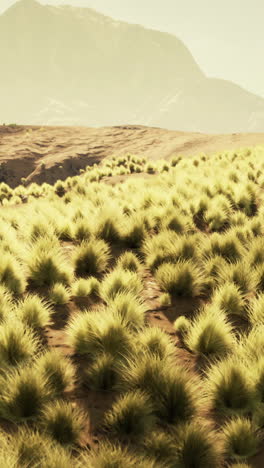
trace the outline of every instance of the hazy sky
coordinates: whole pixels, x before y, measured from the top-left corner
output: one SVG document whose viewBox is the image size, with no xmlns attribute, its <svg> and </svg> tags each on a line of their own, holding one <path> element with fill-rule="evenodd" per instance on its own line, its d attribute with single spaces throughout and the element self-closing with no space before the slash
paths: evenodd
<svg viewBox="0 0 264 468">
<path fill-rule="evenodd" d="M 231 80 L 251 91 L 264 97 L 264 62 L 263 58 L 264 44 L 264 29 L 263 25 L 264 11 L 264 0 L 113 0 L 41 0 L 41 3 L 58 4 L 68 4 L 93 8 L 115 18 L 142 25 L 171 33 L 182 39 L 189 49 L 197 62 L 208 76 L 217 77 Z M 17 1 L 15 0 L 0 0 L 0 13 Z"/>
</svg>

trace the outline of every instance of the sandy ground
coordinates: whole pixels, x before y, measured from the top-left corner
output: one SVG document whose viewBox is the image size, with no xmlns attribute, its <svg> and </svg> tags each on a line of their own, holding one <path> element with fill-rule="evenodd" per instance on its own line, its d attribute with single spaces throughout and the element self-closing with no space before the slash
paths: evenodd
<svg viewBox="0 0 264 468">
<path fill-rule="evenodd" d="M 108 156 L 131 153 L 146 156 L 152 159 L 167 159 L 176 154 L 180 154 L 185 156 L 198 154 L 202 152 L 208 154 L 225 150 L 235 149 L 264 144 L 264 133 L 248 134 L 237 134 L 209 135 L 198 133 L 188 133 L 141 126 L 126 125 L 121 126 L 97 128 L 75 127 L 60 127 L 0 126 L 0 182 L 5 182 L 14 187 L 21 183 L 21 178 L 25 178 L 30 182 L 44 183 L 42 182 L 54 183 L 59 179 L 63 180 L 69 176 L 78 174 L 80 169 L 97 162 Z"/>
</svg>

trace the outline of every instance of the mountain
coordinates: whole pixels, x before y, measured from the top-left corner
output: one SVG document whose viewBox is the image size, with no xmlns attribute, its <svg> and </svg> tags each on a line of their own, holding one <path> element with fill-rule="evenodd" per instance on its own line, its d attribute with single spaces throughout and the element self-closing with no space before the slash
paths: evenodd
<svg viewBox="0 0 264 468">
<path fill-rule="evenodd" d="M 0 50 L 1 64 L 0 87 L 0 122 L 39 125 L 68 125 L 103 126 L 129 123 L 200 132 L 258 132 L 264 130 L 264 99 L 246 91 L 231 82 L 206 77 L 182 42 L 173 35 L 147 29 L 141 26 L 114 20 L 88 8 L 43 6 L 34 0 L 20 0 L 0 16 Z"/>
</svg>

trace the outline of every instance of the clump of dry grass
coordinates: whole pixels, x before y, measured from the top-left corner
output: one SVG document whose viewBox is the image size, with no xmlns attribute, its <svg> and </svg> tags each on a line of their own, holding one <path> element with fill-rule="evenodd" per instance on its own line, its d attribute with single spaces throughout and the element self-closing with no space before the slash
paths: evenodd
<svg viewBox="0 0 264 468">
<path fill-rule="evenodd" d="M 190 297 L 194 297 L 198 296 L 202 293 L 203 289 L 203 280 L 201 272 L 199 268 L 193 263 L 189 261 L 180 261 L 176 264 L 166 263 L 162 264 L 157 270 L 156 274 L 156 278 L 159 284 L 163 291 L 168 292 L 172 296 Z"/>
<path fill-rule="evenodd" d="M 75 250 L 73 258 L 74 270 L 77 276 L 85 277 L 90 276 L 98 276 L 105 272 L 107 268 L 109 262 L 110 256 L 110 251 L 109 247 L 105 241 L 97 239 L 98 240 L 94 240 L 86 242 L 82 242 Z"/>
<path fill-rule="evenodd" d="M 80 439 L 81 434 L 85 426 L 85 415 L 81 410 L 74 407 L 69 403 L 58 401 L 50 403 L 43 408 L 42 417 L 42 425 L 47 434 L 57 442 L 63 445 L 71 445 L 77 444 Z"/>
</svg>

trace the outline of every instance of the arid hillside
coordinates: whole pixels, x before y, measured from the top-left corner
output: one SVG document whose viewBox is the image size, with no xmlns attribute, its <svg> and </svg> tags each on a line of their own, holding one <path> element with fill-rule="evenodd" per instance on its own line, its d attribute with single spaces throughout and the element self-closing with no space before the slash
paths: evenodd
<svg viewBox="0 0 264 468">
<path fill-rule="evenodd" d="M 103 158 L 115 155 L 119 156 L 131 153 L 147 157 L 151 159 L 167 159 L 174 155 L 195 155 L 203 152 L 209 154 L 221 151 L 229 150 L 264 144 L 264 134 L 259 133 L 212 135 L 171 131 L 159 128 L 153 128 L 141 126 L 125 125 L 121 126 L 97 128 L 75 127 L 41 127 L 19 126 L 0 126 L 0 182 L 4 182 L 14 187 L 21 183 L 21 178 L 27 179 L 27 183 L 34 182 L 40 183 L 47 182 L 53 184 L 59 179 L 63 180 L 70 176 L 78 174 L 80 170 L 88 165 L 100 162 Z"/>
</svg>

